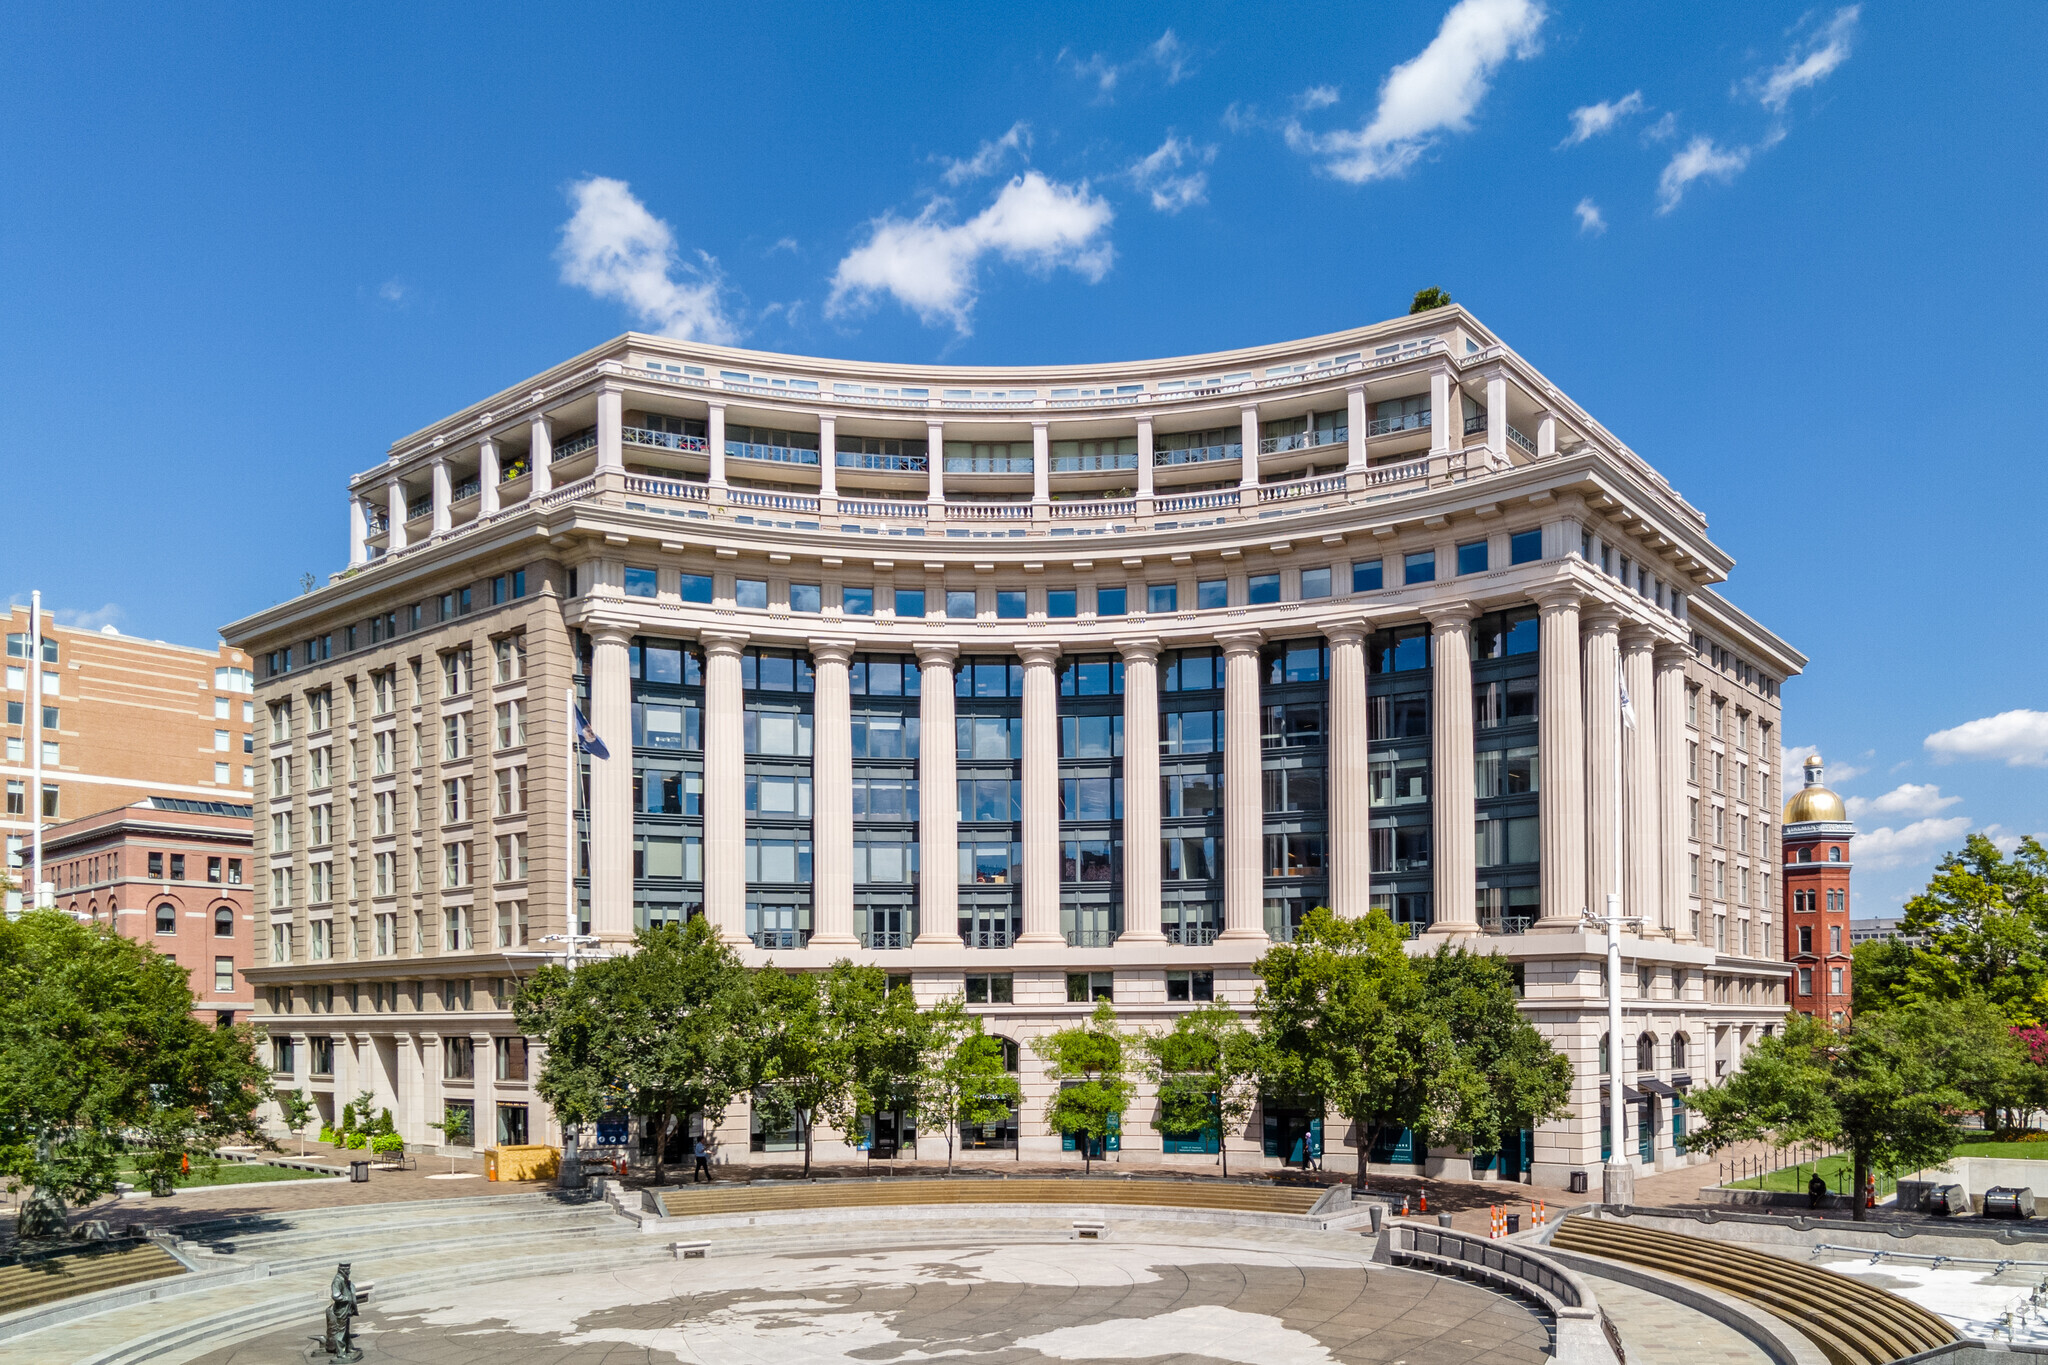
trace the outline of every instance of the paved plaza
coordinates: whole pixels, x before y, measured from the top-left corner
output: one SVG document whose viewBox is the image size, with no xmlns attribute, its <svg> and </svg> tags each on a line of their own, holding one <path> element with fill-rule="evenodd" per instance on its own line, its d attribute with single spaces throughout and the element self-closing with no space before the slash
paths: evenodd
<svg viewBox="0 0 2048 1365">
<path fill-rule="evenodd" d="M 1107 1242 L 997 1245 L 724 1257 L 495 1281 L 405 1296 L 371 1305 L 361 1334 L 370 1361 L 574 1365 L 627 1361 L 695 1365 L 907 1361 L 966 1356 L 986 1365 L 1047 1361 L 1235 1362 L 1239 1365 L 1424 1365 L 1518 1365 L 1547 1358 L 1548 1329 L 1521 1303 L 1476 1286 L 1336 1255 Z M 197 1358 L 209 1365 L 275 1365 L 300 1359 L 308 1331 L 283 1331 Z"/>
</svg>

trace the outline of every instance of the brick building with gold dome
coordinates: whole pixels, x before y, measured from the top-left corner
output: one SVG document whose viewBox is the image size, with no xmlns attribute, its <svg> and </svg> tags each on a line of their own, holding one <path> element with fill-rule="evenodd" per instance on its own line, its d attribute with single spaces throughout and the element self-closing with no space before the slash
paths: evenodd
<svg viewBox="0 0 2048 1365">
<path fill-rule="evenodd" d="M 1791 1009 L 1840 1024 L 1849 1018 L 1853 947 L 1850 928 L 1851 841 L 1855 832 L 1840 797 L 1822 783 L 1823 761 L 1817 753 L 1804 761 L 1804 787 L 1785 804 L 1782 820 L 1785 958 L 1794 968 L 1789 992 Z"/>
</svg>

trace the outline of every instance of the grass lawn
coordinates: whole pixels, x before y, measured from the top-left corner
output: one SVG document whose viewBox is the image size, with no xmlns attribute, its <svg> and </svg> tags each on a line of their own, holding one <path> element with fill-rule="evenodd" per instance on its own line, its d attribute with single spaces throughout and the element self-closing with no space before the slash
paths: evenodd
<svg viewBox="0 0 2048 1365">
<path fill-rule="evenodd" d="M 210 1174 L 201 1163 L 195 1163 L 193 1171 L 175 1181 L 178 1188 L 191 1188 L 323 1178 L 319 1173 L 267 1164 L 220 1161 Z M 147 1178 L 138 1174 L 130 1160 L 123 1157 L 119 1178 L 141 1189 L 147 1187 Z"/>
<path fill-rule="evenodd" d="M 1987 1138 L 1966 1137 L 1957 1147 L 1955 1155 L 1966 1157 L 2033 1159 L 2048 1160 L 2048 1141 L 2001 1142 Z"/>
<path fill-rule="evenodd" d="M 1813 1161 L 1797 1166 L 1788 1166 L 1765 1174 L 1731 1182 L 1729 1188 L 1805 1193 L 1807 1184 L 1817 1167 Z M 1821 1158 L 1817 1165 L 1832 1192 L 1846 1191 L 1853 1182 L 1853 1160 L 1846 1153 Z"/>
</svg>

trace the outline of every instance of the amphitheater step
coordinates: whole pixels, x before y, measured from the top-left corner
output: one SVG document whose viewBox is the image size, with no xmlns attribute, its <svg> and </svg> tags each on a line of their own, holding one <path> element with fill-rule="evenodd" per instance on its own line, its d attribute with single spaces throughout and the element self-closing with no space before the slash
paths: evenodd
<svg viewBox="0 0 2048 1365">
<path fill-rule="evenodd" d="M 746 1212 L 913 1205 L 961 1205 L 990 1203 L 1155 1206 L 1305 1215 L 1323 1194 L 1319 1188 L 1272 1187 L 1172 1180 L 1025 1178 L 1005 1179 L 929 1179 L 736 1185 L 709 1189 L 658 1191 L 665 1213 L 672 1218 Z"/>
<path fill-rule="evenodd" d="M 1558 1227 L 1552 1242 L 1559 1249 L 1602 1257 L 1693 1280 L 1743 1299 L 1783 1319 L 1812 1340 L 1833 1365 L 1879 1365 L 1957 1341 L 1956 1333 L 1938 1315 L 1871 1285 L 1812 1266 L 1727 1243 L 1631 1225 L 1617 1220 L 1571 1215 Z"/>
<path fill-rule="evenodd" d="M 115 1248 L 94 1248 L 0 1268 L 0 1315 L 79 1295 L 182 1274 L 186 1267 L 161 1247 L 146 1243 Z"/>
</svg>

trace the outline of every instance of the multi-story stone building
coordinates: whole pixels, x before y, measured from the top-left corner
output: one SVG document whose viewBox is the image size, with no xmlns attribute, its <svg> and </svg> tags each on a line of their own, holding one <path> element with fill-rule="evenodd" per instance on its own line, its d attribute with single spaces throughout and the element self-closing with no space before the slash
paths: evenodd
<svg viewBox="0 0 2048 1365">
<path fill-rule="evenodd" d="M 1850 1016 L 1854 945 L 1861 940 L 1852 925 L 1850 901 L 1851 845 L 1855 831 L 1839 796 L 1823 784 L 1823 760 L 1816 754 L 1804 760 L 1804 787 L 1785 803 L 1782 824 L 1782 854 L 1784 862 L 1784 954 L 1793 967 L 1791 1008 L 1841 1025 Z M 1891 937 L 1882 932 L 1862 937 Z"/>
<path fill-rule="evenodd" d="M 0 816 L 12 878 L 23 883 L 35 826 L 32 745 L 41 749 L 41 815 L 43 826 L 131 804 L 156 795 L 206 802 L 247 802 L 255 780 L 253 676 L 248 655 L 230 647 L 198 648 L 57 625 L 46 611 L 41 627 L 42 705 L 31 711 L 32 649 L 28 607 L 15 606 L 7 617 L 5 671 L 6 722 L 0 772 L 6 794 Z"/>
<path fill-rule="evenodd" d="M 107 925 L 172 957 L 187 970 L 197 1012 L 221 1024 L 245 1020 L 253 1008 L 253 989 L 240 975 L 252 965 L 251 807 L 244 803 L 157 796 L 62 823 L 45 831 L 45 860 L 57 907 L 81 920 Z"/>
<path fill-rule="evenodd" d="M 1481 1165 L 1558 1179 L 1602 1160 L 1603 942 L 1579 918 L 1615 891 L 1643 928 L 1626 946 L 1628 1151 L 1671 1165 L 1685 1088 L 1725 1072 L 1785 1008 L 1772 803 L 1780 686 L 1804 658 L 1713 590 L 1733 565 L 1668 481 L 1463 310 L 1454 307 L 1331 336 L 1178 360 L 1008 370 L 854 364 L 623 336 L 405 438 L 349 487 L 350 566 L 321 589 L 228 627 L 256 659 L 263 730 L 256 838 L 267 922 L 255 971 L 274 1034 L 331 1039 L 331 1092 L 377 1091 L 416 1142 L 447 1105 L 472 1105 L 481 1135 L 552 1135 L 506 1006 L 549 935 L 578 927 L 622 947 L 638 925 L 705 914 L 750 962 L 817 968 L 845 955 L 909 977 L 921 998 L 961 994 L 1014 1049 L 1028 1098 L 1020 1122 L 967 1135 L 970 1143 L 1059 1151 L 1039 1118 L 1048 1089 L 1027 1043 L 1109 996 L 1129 1024 L 1155 1027 L 1194 1000 L 1252 1001 L 1254 961 L 1320 903 L 1352 916 L 1382 907 L 1426 949 L 1458 941 L 1511 959 L 1531 1018 L 1575 1063 L 1574 1116 L 1529 1134 L 1481 1135 Z M 1277 1159 L 1310 1115 L 1277 1102 L 1231 1144 Z M 794 1134 L 762 1131 L 741 1096 L 720 1139 L 725 1152 L 792 1153 Z M 612 749 L 608 761 L 573 756 L 572 699 Z M 1126 1149 L 1161 1150 L 1146 1115 L 1129 1116 Z M 1325 1159 L 1342 1167 L 1359 1155 L 1333 1125 Z"/>
</svg>

